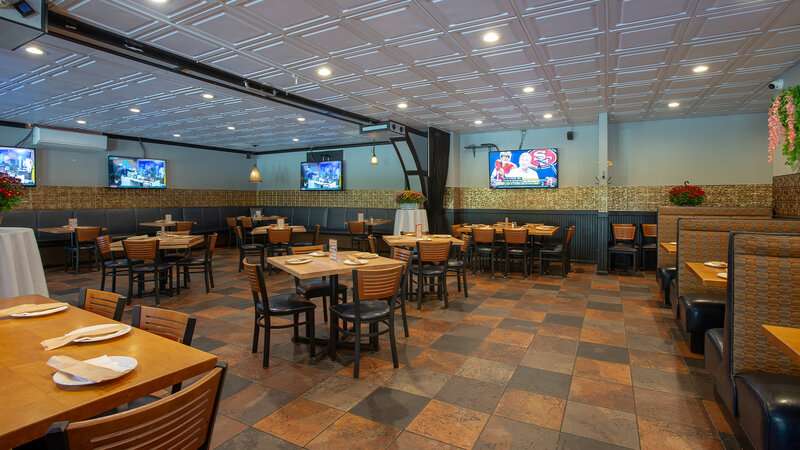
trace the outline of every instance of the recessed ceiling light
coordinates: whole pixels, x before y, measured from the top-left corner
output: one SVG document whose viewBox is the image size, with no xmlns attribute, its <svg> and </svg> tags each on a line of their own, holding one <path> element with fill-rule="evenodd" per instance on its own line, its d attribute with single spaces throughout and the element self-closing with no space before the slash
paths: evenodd
<svg viewBox="0 0 800 450">
<path fill-rule="evenodd" d="M 482 35 L 483 42 L 484 41 L 488 43 L 492 43 L 498 41 L 500 37 L 496 32 L 488 32 Z"/>
<path fill-rule="evenodd" d="M 692 68 L 693 72 L 698 73 L 706 72 L 709 68 L 708 66 L 703 65 L 699 65 Z"/>
<path fill-rule="evenodd" d="M 215 96 L 209 93 L 204 93 L 203 95 L 202 93 L 202 97 L 206 99 L 213 99 L 214 97 Z"/>
<path fill-rule="evenodd" d="M 150 0 L 151 2 L 155 3 L 164 4 L 162 3 L 166 3 L 169 1 L 167 0 Z"/>
<path fill-rule="evenodd" d="M 43 55 L 47 53 L 43 50 L 37 47 L 33 46 L 29 46 L 25 48 L 25 51 L 31 54 L 38 55 Z"/>
<path fill-rule="evenodd" d="M 182 136 L 180 134 L 176 133 L 172 135 L 174 136 L 172 137 L 179 138 Z"/>
<path fill-rule="evenodd" d="M 668 105 L 668 107 L 673 108 L 679 107 L 680 105 L 680 103 L 678 102 L 670 102 Z"/>
<path fill-rule="evenodd" d="M 297 120 L 299 122 L 304 122 L 307 120 L 303 117 L 298 117 Z"/>
<path fill-rule="evenodd" d="M 475 119 L 474 124 L 479 125 L 483 124 L 483 121 L 481 120 L 476 120 Z"/>
<path fill-rule="evenodd" d="M 408 105 L 407 103 L 401 102 L 402 103 L 398 103 L 397 107 L 400 109 L 404 109 L 408 107 Z"/>
<path fill-rule="evenodd" d="M 293 138 L 292 140 L 293 142 L 297 142 L 300 140 L 297 138 Z"/>
<path fill-rule="evenodd" d="M 76 123 L 83 125 L 87 123 L 85 120 L 77 120 Z"/>
<path fill-rule="evenodd" d="M 140 109 L 136 108 L 130 108 L 129 111 L 133 113 L 139 113 L 141 112 Z"/>
<path fill-rule="evenodd" d="M 234 130 L 236 129 L 235 126 L 228 126 L 227 129 L 230 130 Z"/>
<path fill-rule="evenodd" d="M 317 70 L 317 74 L 322 77 L 326 77 L 331 75 L 332 73 L 331 69 L 325 66 L 322 67 L 321 67 Z"/>
<path fill-rule="evenodd" d="M 549 113 L 545 114 L 543 116 L 545 119 L 549 119 L 553 117 L 553 114 Z"/>
<path fill-rule="evenodd" d="M 525 93 L 530 93 L 534 92 L 535 89 L 533 87 L 529 86 L 525 87 L 523 89 L 524 94 Z"/>
</svg>

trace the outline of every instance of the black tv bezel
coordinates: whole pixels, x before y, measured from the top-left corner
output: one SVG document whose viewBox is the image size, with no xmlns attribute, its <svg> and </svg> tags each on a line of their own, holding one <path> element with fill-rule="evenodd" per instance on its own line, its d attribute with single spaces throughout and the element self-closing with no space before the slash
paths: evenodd
<svg viewBox="0 0 800 450">
<path fill-rule="evenodd" d="M 510 189 L 558 189 L 560 186 L 560 176 L 559 172 L 560 162 L 559 149 L 556 147 L 541 147 L 537 148 L 532 148 L 528 150 L 539 150 L 543 149 L 554 150 L 557 156 L 557 164 L 555 169 L 556 173 L 556 186 L 546 186 L 542 185 L 536 186 L 519 186 L 503 187 L 491 186 L 491 169 L 489 172 L 490 179 L 489 180 L 489 188 L 501 190 Z M 512 152 L 521 150 L 498 150 L 494 151 L 490 150 L 487 154 L 487 167 L 491 168 L 491 153 L 498 153 L 508 151 Z"/>
<path fill-rule="evenodd" d="M 37 149 L 33 148 L 20 147 L 4 146 L 0 146 L 0 148 L 20 150 L 27 150 L 32 152 L 33 158 L 34 171 L 33 184 L 21 184 L 25 187 L 35 187 L 37 184 L 37 162 L 36 153 Z"/>
<path fill-rule="evenodd" d="M 322 192 L 331 192 L 344 191 L 344 160 L 328 160 L 326 161 L 305 161 L 300 163 L 301 178 L 300 179 L 301 184 L 300 189 L 301 191 Z M 321 163 L 325 163 L 328 162 L 340 162 L 340 185 L 339 189 L 303 189 L 303 164 L 314 163 L 320 164 Z"/>
<path fill-rule="evenodd" d="M 143 187 L 131 186 L 111 186 L 110 179 L 110 168 L 107 164 L 108 174 L 107 172 L 108 184 L 108 188 L 113 189 L 168 189 L 166 169 L 167 162 L 168 161 L 164 159 L 152 158 L 134 157 L 122 155 L 108 155 L 108 162 L 113 158 L 130 159 L 135 161 L 144 160 L 163 161 L 165 170 L 165 186 L 161 187 L 149 187 L 141 186 Z"/>
</svg>

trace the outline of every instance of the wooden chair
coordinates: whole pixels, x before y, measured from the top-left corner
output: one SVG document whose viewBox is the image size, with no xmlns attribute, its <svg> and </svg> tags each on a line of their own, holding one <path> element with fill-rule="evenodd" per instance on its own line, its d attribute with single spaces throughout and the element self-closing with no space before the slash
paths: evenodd
<svg viewBox="0 0 800 450">
<path fill-rule="evenodd" d="M 528 234 L 528 230 L 524 228 L 517 229 L 513 228 L 504 228 L 503 231 L 505 239 L 505 267 L 504 278 L 507 278 L 512 259 L 522 260 L 524 277 L 526 280 L 529 274 L 529 262 L 532 264 L 534 257 L 532 248 L 529 244 Z"/>
<path fill-rule="evenodd" d="M 128 293 L 127 298 L 129 305 L 133 294 L 133 284 L 135 280 L 138 285 L 138 296 L 141 298 L 145 283 L 150 282 L 154 282 L 155 303 L 159 304 L 161 285 L 168 280 L 170 296 L 173 288 L 172 270 L 175 266 L 175 263 L 162 263 L 159 248 L 159 243 L 158 239 L 136 240 L 127 239 L 122 241 L 126 256 L 130 260 L 137 259 L 144 260 L 143 264 L 129 265 Z M 147 279 L 147 275 L 152 275 L 152 279 Z"/>
<path fill-rule="evenodd" d="M 205 282 L 206 292 L 210 293 L 212 288 L 214 288 L 213 269 L 212 263 L 215 246 L 218 235 L 215 233 L 206 236 L 205 247 L 205 253 L 203 257 L 189 257 L 178 262 L 178 276 L 180 276 L 180 269 L 183 269 L 183 278 L 184 288 L 188 287 L 186 282 L 190 281 L 190 273 L 203 273 Z M 178 283 L 178 294 L 180 294 L 180 283 Z"/>
<path fill-rule="evenodd" d="M 93 258 L 96 258 L 95 241 L 102 231 L 102 227 L 77 227 L 74 233 L 75 237 L 71 245 L 65 248 L 65 271 L 69 270 L 69 263 L 72 263 L 75 269 L 75 275 L 79 274 L 81 258 L 81 252 L 89 255 Z"/>
<path fill-rule="evenodd" d="M 642 232 L 642 236 L 641 253 L 642 251 L 641 264 L 642 268 L 644 269 L 646 261 L 646 257 L 648 253 L 652 253 L 657 256 L 658 248 L 658 244 L 657 239 L 658 235 L 657 230 L 658 224 L 641 224 Z"/>
<path fill-rule="evenodd" d="M 210 448 L 210 443 L 228 364 L 219 361 L 212 371 L 183 391 L 138 408 L 113 415 L 71 423 L 65 421 L 52 424 L 45 437 L 47 449 L 78 449 L 103 448 L 117 450 L 135 448 Z"/>
<path fill-rule="evenodd" d="M 363 221 L 348 221 L 347 223 L 350 234 L 351 240 L 351 249 L 356 250 L 363 251 L 363 245 L 367 240 L 367 236 L 365 230 L 365 226 Z"/>
<path fill-rule="evenodd" d="M 309 343 L 309 352 L 312 359 L 315 355 L 315 330 L 314 317 L 316 305 L 297 294 L 286 294 L 268 297 L 262 266 L 242 261 L 249 282 L 253 297 L 255 314 L 254 321 L 254 331 L 252 353 L 258 353 L 258 341 L 260 328 L 264 328 L 264 343 L 263 368 L 269 367 L 270 334 L 272 329 L 293 328 L 295 341 L 299 340 L 299 325 L 305 325 L 306 333 Z M 293 320 L 291 324 L 274 325 L 270 322 L 273 316 L 292 316 Z M 299 321 L 299 314 L 305 314 L 305 322 Z"/>
<path fill-rule="evenodd" d="M 330 294 L 330 282 L 326 277 L 322 277 L 321 280 L 306 280 L 302 281 L 295 277 L 296 293 L 310 301 L 314 298 L 321 298 L 323 306 L 323 320 L 328 323 L 328 313 L 327 300 Z M 303 246 L 290 248 L 290 254 L 295 255 L 299 255 L 306 254 L 318 251 L 324 251 L 324 245 L 317 245 L 313 246 Z M 347 286 L 339 282 L 337 289 L 337 293 L 340 297 L 340 301 L 344 303 L 347 302 Z"/>
<path fill-rule="evenodd" d="M 616 255 L 627 255 L 632 257 L 632 269 L 635 274 L 636 270 L 637 256 L 639 250 L 635 242 L 636 236 L 636 226 L 629 224 L 612 224 L 613 243 L 608 249 L 609 267 L 614 268 L 616 261 Z"/>
<path fill-rule="evenodd" d="M 403 324 L 405 337 L 409 337 L 408 324 L 406 310 L 406 304 L 408 297 L 409 284 L 408 280 L 409 274 L 409 270 L 413 262 L 412 257 L 413 252 L 409 250 L 399 247 L 392 247 L 392 259 L 404 262 L 402 275 L 400 283 L 400 295 L 397 300 L 401 308 L 401 313 Z"/>
<path fill-rule="evenodd" d="M 125 302 L 125 298 L 118 294 L 94 289 L 81 288 L 78 298 L 77 307 L 116 321 L 121 321 L 124 310 Z"/>
<path fill-rule="evenodd" d="M 549 244 L 543 247 L 539 252 L 539 274 L 540 276 L 544 274 L 545 266 L 545 262 L 556 261 L 560 261 L 562 270 L 561 274 L 564 279 L 570 270 L 570 246 L 575 230 L 575 226 L 571 226 L 564 235 L 561 243 L 553 244 Z"/>
<path fill-rule="evenodd" d="M 496 234 L 494 228 L 472 228 L 473 241 L 472 258 L 472 267 L 473 275 L 475 272 L 475 265 L 479 265 L 488 258 L 491 269 L 491 278 L 494 278 L 495 268 L 495 261 L 502 251 L 496 244 Z"/>
<path fill-rule="evenodd" d="M 291 244 L 295 247 L 304 246 L 315 246 L 318 241 L 320 230 L 320 226 L 318 223 L 315 228 L 315 231 L 310 242 L 294 242 Z"/>
<path fill-rule="evenodd" d="M 472 237 L 464 232 L 461 236 L 463 244 L 456 248 L 456 253 L 453 258 L 448 259 L 447 270 L 448 274 L 453 272 L 457 278 L 457 284 L 458 292 L 461 292 L 463 283 L 464 297 L 468 297 L 467 279 L 466 277 L 467 267 L 469 256 L 469 252 Z"/>
<path fill-rule="evenodd" d="M 231 245 L 235 238 L 236 234 L 235 228 L 238 226 L 236 217 L 226 217 L 226 222 L 228 230 L 227 243 L 227 248 L 231 248 Z"/>
<path fill-rule="evenodd" d="M 252 233 L 253 225 L 252 218 L 248 216 L 241 217 L 241 226 L 245 237 L 249 237 L 251 242 L 251 243 L 255 243 L 255 237 Z"/>
<path fill-rule="evenodd" d="M 112 284 L 111 291 L 116 293 L 116 278 L 119 276 L 127 276 L 129 265 L 143 264 L 144 260 L 129 260 L 126 258 L 116 259 L 111 249 L 110 239 L 108 235 L 104 235 L 95 238 L 96 257 L 98 268 L 101 272 L 101 281 L 100 290 L 104 292 L 106 277 L 107 275 L 111 277 Z"/>
<path fill-rule="evenodd" d="M 177 221 L 176 223 L 176 227 L 175 231 L 180 232 L 191 232 L 194 222 L 190 221 Z"/>
<path fill-rule="evenodd" d="M 369 245 L 370 252 L 377 254 L 375 238 L 372 234 L 368 234 L 367 241 Z"/>
<path fill-rule="evenodd" d="M 402 267 L 398 266 L 389 269 L 367 270 L 353 270 L 353 302 L 339 304 L 330 308 L 331 316 L 329 350 L 332 359 L 336 361 L 336 347 L 339 333 L 354 337 L 355 358 L 353 372 L 353 377 L 358 379 L 359 373 L 360 350 L 362 337 L 368 337 L 373 348 L 377 348 L 378 339 L 380 335 L 388 333 L 394 368 L 399 368 L 394 329 L 394 307 L 398 293 L 398 288 L 402 275 Z M 369 330 L 366 336 L 362 334 L 361 324 L 368 324 Z M 379 331 L 380 322 L 386 324 L 388 329 Z M 352 331 L 347 326 L 348 322 L 353 324 Z M 343 321 L 343 326 L 339 328 L 339 320 Z"/>
<path fill-rule="evenodd" d="M 265 246 L 259 243 L 247 244 L 245 242 L 244 233 L 241 226 L 235 227 L 237 239 L 237 246 L 239 250 L 239 267 L 238 272 L 242 272 L 244 265 L 243 267 L 242 261 L 248 256 L 260 256 L 260 263 L 262 267 L 264 266 L 265 254 Z"/>
<path fill-rule="evenodd" d="M 267 228 L 268 236 L 268 243 L 266 249 L 268 256 L 288 255 L 291 246 L 292 232 L 292 228 L 288 227 L 284 229 Z M 270 264 L 267 265 L 268 273 L 272 274 L 272 268 Z"/>
<path fill-rule="evenodd" d="M 447 263 L 451 245 L 450 241 L 435 240 L 430 242 L 417 241 L 417 264 L 410 267 L 411 281 L 412 289 L 415 282 L 417 286 L 418 306 L 419 311 L 421 306 L 424 288 L 427 285 L 433 289 L 438 286 L 438 294 L 439 298 L 444 300 L 445 308 L 449 308 L 446 281 Z"/>
</svg>

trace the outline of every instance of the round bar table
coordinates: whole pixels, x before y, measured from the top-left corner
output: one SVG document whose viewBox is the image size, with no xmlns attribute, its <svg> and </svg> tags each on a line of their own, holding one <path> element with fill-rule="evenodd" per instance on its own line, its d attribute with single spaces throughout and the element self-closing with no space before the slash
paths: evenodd
<svg viewBox="0 0 800 450">
<path fill-rule="evenodd" d="M 32 229 L 17 227 L 0 227 L 0 298 L 4 298 L 35 294 L 47 297 L 49 294 L 43 268 L 40 254 L 34 234 Z"/>
<path fill-rule="evenodd" d="M 403 231 L 414 232 L 417 224 L 422 224 L 422 232 L 428 232 L 428 223 L 426 210 L 422 209 L 409 210 L 397 209 L 394 224 L 394 235 L 400 235 Z"/>
</svg>

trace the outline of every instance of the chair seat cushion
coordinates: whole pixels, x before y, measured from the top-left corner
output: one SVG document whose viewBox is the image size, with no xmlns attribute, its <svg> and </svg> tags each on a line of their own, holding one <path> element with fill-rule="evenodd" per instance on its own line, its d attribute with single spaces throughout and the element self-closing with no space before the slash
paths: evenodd
<svg viewBox="0 0 800 450">
<path fill-rule="evenodd" d="M 298 294 L 306 298 L 315 298 L 330 295 L 330 282 L 327 280 L 312 280 L 310 281 L 304 281 L 299 283 L 296 288 L 297 294 Z M 339 283 L 337 287 L 337 292 L 347 292 L 347 286 L 341 283 Z"/>
<path fill-rule="evenodd" d="M 465 265 L 464 261 L 456 259 L 449 259 L 447 265 L 450 268 L 455 268 L 462 267 Z"/>
<path fill-rule="evenodd" d="M 378 300 L 367 300 L 360 302 L 360 320 L 365 321 L 374 321 L 389 318 L 390 308 L 386 302 Z M 355 317 L 355 303 L 349 302 L 330 307 L 331 312 L 344 319 L 350 321 L 354 321 Z"/>
<path fill-rule="evenodd" d="M 106 261 L 102 264 L 107 268 L 122 268 L 127 267 L 130 265 L 135 265 L 142 264 L 144 261 L 140 259 L 134 259 L 130 260 L 126 259 L 118 259 L 110 261 Z"/>
<path fill-rule="evenodd" d="M 662 289 L 666 289 L 669 285 L 672 280 L 676 278 L 677 270 L 675 266 L 662 266 L 657 269 L 657 280 L 659 285 Z"/>
<path fill-rule="evenodd" d="M 714 328 L 708 330 L 705 332 L 704 355 L 704 361 L 705 367 L 708 371 L 715 379 L 719 379 L 726 371 L 722 367 L 722 356 L 723 348 L 724 328 Z"/>
<path fill-rule="evenodd" d="M 284 294 L 280 295 L 270 296 L 268 300 L 270 314 L 277 314 L 275 315 L 285 314 L 293 312 L 303 312 L 315 309 L 317 305 L 296 294 Z M 263 307 L 261 303 L 259 303 L 257 309 L 258 313 L 263 313 Z"/>
<path fill-rule="evenodd" d="M 473 250 L 477 253 L 490 253 L 495 252 L 500 250 L 497 248 L 493 248 L 489 246 L 478 246 Z"/>
<path fill-rule="evenodd" d="M 133 272 L 153 272 L 155 264 L 139 264 L 132 267 Z M 161 271 L 166 270 L 174 266 L 174 263 L 163 263 L 158 265 L 157 270 Z"/>
<path fill-rule="evenodd" d="M 546 246 L 544 246 L 541 250 L 540 248 L 540 253 L 551 254 L 560 254 L 563 250 L 563 245 L 561 244 L 550 244 Z"/>
<path fill-rule="evenodd" d="M 264 248 L 264 244 L 243 244 L 241 249 L 248 250 L 260 250 Z"/>
<path fill-rule="evenodd" d="M 796 448 L 800 438 L 800 377 L 788 375 L 769 373 L 754 372 L 736 375 L 734 379 L 737 395 L 737 408 L 740 425 L 756 448 L 773 449 L 785 449 Z"/>
<path fill-rule="evenodd" d="M 423 276 L 434 276 L 441 275 L 443 272 L 444 266 L 430 265 L 423 265 L 421 272 Z M 418 265 L 413 265 L 410 267 L 410 271 L 415 274 L 420 274 L 420 269 Z"/>
<path fill-rule="evenodd" d="M 607 248 L 610 252 L 631 253 L 635 253 L 639 248 L 631 244 L 618 244 L 616 245 L 611 245 Z"/>
<path fill-rule="evenodd" d="M 179 265 L 184 266 L 203 265 L 206 263 L 206 259 L 204 255 L 203 257 L 190 257 L 184 258 L 178 262 Z"/>
<path fill-rule="evenodd" d="M 529 253 L 529 249 L 513 248 L 508 248 L 507 253 L 511 255 L 520 256 L 524 254 Z"/>
<path fill-rule="evenodd" d="M 645 243 L 641 245 L 642 249 L 649 250 L 658 248 L 658 244 L 656 243 Z"/>
<path fill-rule="evenodd" d="M 680 313 L 680 319 L 685 331 L 693 333 L 704 333 L 708 329 L 724 327 L 725 298 L 725 294 L 684 294 L 678 298 Z"/>
</svg>

